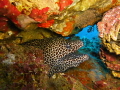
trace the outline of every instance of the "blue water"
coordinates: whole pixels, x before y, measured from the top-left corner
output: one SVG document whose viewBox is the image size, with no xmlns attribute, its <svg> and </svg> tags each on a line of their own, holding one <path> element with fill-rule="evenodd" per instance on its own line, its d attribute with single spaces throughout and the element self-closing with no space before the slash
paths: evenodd
<svg viewBox="0 0 120 90">
<path fill-rule="evenodd" d="M 81 39 L 79 40 L 83 41 L 84 45 L 83 47 L 78 50 L 81 51 L 82 51 L 86 53 L 90 53 L 93 52 L 97 53 L 101 50 L 100 49 L 101 44 L 100 46 L 101 43 L 101 39 L 100 41 L 98 29 L 96 24 L 91 26 L 90 25 L 84 28 L 79 32 L 73 36 L 71 37 L 64 37 L 67 39 Z M 79 29 L 77 28 L 76 28 L 77 30 Z"/>
<path fill-rule="evenodd" d="M 84 28 L 83 29 L 82 31 L 77 34 L 75 34 L 75 37 L 79 37 L 82 42 L 83 40 L 84 46 L 79 50 L 82 50 L 88 53 L 94 52 L 97 53 L 100 51 L 101 41 L 99 37 L 99 33 L 98 30 L 97 25 L 92 25 L 94 26 L 88 26 Z"/>
<path fill-rule="evenodd" d="M 77 34 L 74 35 L 80 37 L 80 39 L 85 38 L 90 39 L 88 40 L 93 40 L 93 38 L 95 38 L 99 39 L 99 33 L 97 27 L 97 25 L 92 25 L 94 26 L 88 26 L 82 29 L 82 31 L 81 31 Z"/>
<path fill-rule="evenodd" d="M 83 40 L 84 46 L 78 50 L 81 54 L 82 53 L 88 54 L 96 58 L 96 56 L 100 57 L 96 54 L 100 54 L 99 53 L 101 45 L 101 41 L 99 37 L 99 34 L 98 29 L 96 24 L 91 26 L 90 25 L 84 28 L 79 32 L 78 33 L 71 37 L 66 37 L 66 39 L 70 39 L 68 38 L 73 39 L 80 39 L 82 42 Z M 75 29 L 78 30 L 78 28 Z"/>
</svg>

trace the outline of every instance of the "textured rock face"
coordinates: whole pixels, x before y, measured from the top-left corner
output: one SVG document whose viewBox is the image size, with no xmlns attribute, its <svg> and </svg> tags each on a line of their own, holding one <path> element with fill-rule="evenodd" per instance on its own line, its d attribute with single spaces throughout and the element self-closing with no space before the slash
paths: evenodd
<svg viewBox="0 0 120 90">
<path fill-rule="evenodd" d="M 120 26 L 120 19 L 119 21 L 120 15 L 120 6 L 116 6 L 118 7 L 115 7 L 104 14 L 104 16 L 101 22 L 98 22 L 97 26 L 98 24 L 98 29 L 100 33 L 100 37 L 102 38 L 104 46 L 111 52 L 118 54 L 120 54 L 119 48 L 120 49 L 119 41 L 120 37 L 119 38 L 120 34 L 119 36 L 120 30 L 119 32 Z"/>
<path fill-rule="evenodd" d="M 103 49 L 101 49 L 101 53 L 100 56 L 104 63 L 105 63 L 107 67 L 111 72 L 114 77 L 120 78 L 120 55 L 116 55 L 115 53 L 111 53 L 107 50 Z"/>
<path fill-rule="evenodd" d="M 0 2 L 1 7 L 0 8 L 1 14 L 0 18 L 2 18 L 0 21 L 0 31 L 5 32 L 12 31 L 9 28 L 9 24 L 8 22 L 12 21 L 17 27 L 23 30 L 28 30 L 34 26 L 37 27 L 33 29 L 35 29 L 38 27 L 43 28 L 47 28 L 54 32 L 63 36 L 67 36 L 73 34 L 74 28 L 77 27 L 82 28 L 88 25 L 91 25 L 95 23 L 100 20 L 102 13 L 103 13 L 115 5 L 119 4 L 119 1 L 115 0 L 102 0 L 104 1 L 98 0 L 91 0 L 88 5 L 88 0 L 80 1 L 82 0 L 44 0 L 46 1 L 38 0 L 16 0 L 1 0 Z M 89 9 L 90 7 L 90 11 Z M 12 32 L 14 32 L 13 30 Z M 81 19 L 82 18 L 84 19 Z"/>
<path fill-rule="evenodd" d="M 118 7 L 115 7 L 111 9 L 105 13 L 102 19 L 103 20 L 97 23 L 99 32 L 100 32 L 100 35 L 99 35 L 101 38 L 103 43 L 103 47 L 105 47 L 101 49 L 101 58 L 106 65 L 108 69 L 109 68 L 110 69 L 113 76 L 116 77 L 120 78 L 120 72 L 119 74 L 120 68 L 120 41 L 119 43 L 120 37 L 120 18 L 119 20 L 120 16 L 120 6 L 116 6 Z M 107 49 L 104 49 L 105 48 Z"/>
<path fill-rule="evenodd" d="M 35 90 L 94 90 L 92 89 L 99 90 L 120 90 L 120 80 L 113 77 L 120 78 L 120 47 L 119 40 L 120 42 L 119 29 L 119 10 L 120 0 L 0 0 L 0 89 L 5 90 L 11 89 L 18 90 L 26 90 L 30 89 Z M 54 38 L 61 36 L 67 36 L 71 35 L 69 39 L 77 39 L 80 37 L 85 46 L 79 49 L 79 53 L 85 52 L 85 54 L 79 54 L 72 52 L 67 51 L 66 48 L 70 48 L 69 44 L 61 46 L 59 39 L 57 44 L 49 44 L 49 47 L 46 47 L 46 53 L 47 54 L 43 53 L 43 49 L 30 46 L 28 47 L 23 47 L 17 44 L 21 43 L 19 42 L 24 42 L 35 39 Z M 101 49 L 100 59 L 98 54 L 100 46 L 100 41 L 97 33 L 96 37 L 90 39 L 89 37 L 94 35 L 89 33 L 97 31 L 96 26 L 94 27 L 90 26 L 86 33 L 79 35 L 79 31 L 83 28 L 88 25 L 92 25 L 102 19 L 102 21 L 98 23 L 98 27 L 100 34 L 101 39 L 103 43 L 101 44 L 105 47 Z M 82 63 L 80 63 L 88 58 L 88 53 L 95 57 L 88 60 Z M 48 78 L 48 73 L 51 73 L 52 78 Z M 46 65 L 43 59 L 43 57 L 46 58 Z M 60 47 L 55 50 L 55 46 Z M 110 73 L 108 72 L 108 68 L 112 72 Z M 74 36 L 70 34 L 76 34 L 75 38 Z M 119 7 L 112 8 L 117 5 Z M 40 46 L 45 48 L 43 44 Z M 64 48 L 67 53 L 64 53 Z M 70 68 L 74 66 L 76 68 Z M 106 13 L 103 15 L 104 11 Z M 73 42 L 73 47 L 75 44 Z M 47 60 L 53 58 L 49 61 Z M 47 72 L 50 70 L 52 72 Z M 109 11 L 107 10 L 112 9 Z M 75 49 L 69 49 L 74 50 Z"/>
</svg>

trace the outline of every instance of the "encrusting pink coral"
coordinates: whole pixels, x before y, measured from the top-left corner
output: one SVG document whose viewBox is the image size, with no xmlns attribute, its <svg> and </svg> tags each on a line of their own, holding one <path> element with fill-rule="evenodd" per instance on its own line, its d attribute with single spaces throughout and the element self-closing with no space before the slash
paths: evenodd
<svg viewBox="0 0 120 90">
<path fill-rule="evenodd" d="M 105 34 L 106 35 L 109 34 L 113 40 L 117 40 L 117 36 L 119 31 L 118 27 L 119 29 L 118 25 L 119 27 L 120 22 L 119 17 L 120 19 L 120 6 L 116 6 L 118 7 L 114 7 L 114 8 L 110 10 L 105 13 L 103 18 L 101 22 L 98 22 L 97 26 L 98 24 L 98 29 L 100 33 L 100 37 L 103 38 Z"/>
</svg>

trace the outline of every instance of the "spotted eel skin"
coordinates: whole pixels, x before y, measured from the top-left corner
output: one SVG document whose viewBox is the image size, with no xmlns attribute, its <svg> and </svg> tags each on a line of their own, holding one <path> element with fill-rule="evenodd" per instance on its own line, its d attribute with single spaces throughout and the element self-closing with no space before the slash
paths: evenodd
<svg viewBox="0 0 120 90">
<path fill-rule="evenodd" d="M 44 62 L 44 63 L 49 65 L 50 66 L 49 75 L 47 76 L 52 77 L 50 76 L 54 75 L 54 73 L 58 73 L 63 72 L 72 67 L 76 67 L 81 63 L 89 59 L 89 56 L 85 54 L 80 54 L 76 53 L 77 50 L 83 46 L 83 42 L 79 40 L 71 40 L 65 39 L 61 37 L 57 37 L 59 38 L 53 38 L 41 39 L 37 39 L 31 40 L 27 42 L 22 43 L 21 45 L 32 46 L 39 48 L 43 50 Z"/>
</svg>

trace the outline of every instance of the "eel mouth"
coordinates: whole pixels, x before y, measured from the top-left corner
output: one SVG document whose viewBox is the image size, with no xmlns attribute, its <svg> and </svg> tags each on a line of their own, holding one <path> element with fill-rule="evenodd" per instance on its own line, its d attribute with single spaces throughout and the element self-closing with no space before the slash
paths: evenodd
<svg viewBox="0 0 120 90">
<path fill-rule="evenodd" d="M 52 77 L 55 73 L 63 73 L 67 70 L 71 68 L 79 66 L 79 64 L 89 59 L 89 56 L 86 54 L 81 54 L 74 52 L 72 53 L 71 53 L 62 58 L 61 58 L 55 63 L 50 65 L 50 69 L 48 75 L 48 77 Z"/>
</svg>

